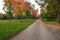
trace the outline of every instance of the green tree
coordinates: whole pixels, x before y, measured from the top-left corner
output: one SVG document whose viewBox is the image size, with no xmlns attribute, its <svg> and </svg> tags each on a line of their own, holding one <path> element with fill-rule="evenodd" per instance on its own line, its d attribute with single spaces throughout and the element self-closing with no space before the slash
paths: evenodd
<svg viewBox="0 0 60 40">
<path fill-rule="evenodd" d="M 26 18 L 33 18 L 33 15 L 34 5 L 31 5 L 28 10 L 26 10 L 25 14 L 26 12 Z"/>
<path fill-rule="evenodd" d="M 58 0 L 44 0 L 44 4 L 41 4 L 41 8 L 43 8 L 43 10 L 41 10 L 42 19 L 43 18 L 44 18 L 48 20 L 53 20 L 57 19 L 60 24 L 60 1 Z M 46 4 L 48 4 L 47 8 L 46 6 L 47 12 L 44 12 L 44 8 Z"/>
<path fill-rule="evenodd" d="M 32 18 L 32 15 L 30 11 L 28 9 L 26 12 L 26 18 Z"/>
<path fill-rule="evenodd" d="M 4 8 L 3 8 L 6 14 L 9 18 L 10 21 L 13 16 L 12 11 L 13 7 L 11 3 L 10 4 L 10 0 L 4 0 Z"/>
<path fill-rule="evenodd" d="M 58 0 L 50 0 L 48 1 L 49 0 L 44 1 L 48 3 L 47 9 L 49 14 L 50 13 L 51 13 L 55 15 L 55 17 L 56 19 L 57 17 L 57 19 L 60 24 L 60 1 Z M 50 16 L 53 16 L 54 17 L 53 15 Z"/>
<path fill-rule="evenodd" d="M 58 4 L 57 9 L 58 17 L 58 21 L 60 24 L 60 0 L 56 0 L 57 2 L 57 6 Z"/>
</svg>

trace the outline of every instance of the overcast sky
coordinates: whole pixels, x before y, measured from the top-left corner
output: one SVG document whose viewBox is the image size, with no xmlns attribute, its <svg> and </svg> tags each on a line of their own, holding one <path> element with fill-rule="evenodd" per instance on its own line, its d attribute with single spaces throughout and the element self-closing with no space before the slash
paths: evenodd
<svg viewBox="0 0 60 40">
<path fill-rule="evenodd" d="M 39 9 L 39 13 L 40 13 L 40 8 L 39 8 L 40 6 L 33 0 L 29 0 L 29 2 L 32 2 L 30 3 L 35 5 L 35 9 Z M 3 9 L 3 3 L 4 5 L 3 0 L 0 0 L 0 12 L 3 13 L 5 12 L 1 9 Z"/>
<path fill-rule="evenodd" d="M 0 0 L 0 12 L 3 13 L 5 12 L 1 9 L 3 9 L 3 0 Z"/>
<path fill-rule="evenodd" d="M 39 14 L 38 12 L 39 15 L 40 13 L 40 5 L 39 5 L 33 0 L 29 0 L 27 1 L 32 2 L 30 3 L 35 5 L 35 9 L 38 9 Z"/>
</svg>

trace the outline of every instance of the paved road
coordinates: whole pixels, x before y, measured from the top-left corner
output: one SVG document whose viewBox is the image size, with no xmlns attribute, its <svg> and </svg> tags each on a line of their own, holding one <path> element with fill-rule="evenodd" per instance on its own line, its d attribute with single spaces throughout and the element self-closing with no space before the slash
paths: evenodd
<svg viewBox="0 0 60 40">
<path fill-rule="evenodd" d="M 45 24 L 44 24 L 39 20 L 37 20 L 37 21 L 33 23 L 33 24 L 23 31 L 13 38 L 10 39 L 12 40 L 57 40 L 53 34 L 47 29 Z"/>
</svg>

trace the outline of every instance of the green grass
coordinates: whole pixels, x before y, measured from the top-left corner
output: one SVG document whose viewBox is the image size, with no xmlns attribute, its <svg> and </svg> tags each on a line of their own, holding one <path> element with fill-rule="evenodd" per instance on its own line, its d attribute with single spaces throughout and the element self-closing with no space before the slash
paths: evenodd
<svg viewBox="0 0 60 40">
<path fill-rule="evenodd" d="M 20 20 L 11 20 L 13 21 L 5 20 L 0 20 L 0 40 L 8 40 L 17 33 L 20 32 L 26 28 L 34 22 L 36 20 L 24 20 L 21 24 Z"/>
</svg>

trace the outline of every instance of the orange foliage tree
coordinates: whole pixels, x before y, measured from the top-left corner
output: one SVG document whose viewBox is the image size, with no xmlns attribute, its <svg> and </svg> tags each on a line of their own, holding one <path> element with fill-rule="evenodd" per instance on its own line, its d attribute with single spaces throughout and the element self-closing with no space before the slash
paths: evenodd
<svg viewBox="0 0 60 40">
<path fill-rule="evenodd" d="M 25 0 L 10 0 L 10 1 L 13 6 L 13 11 L 15 14 L 22 15 L 23 13 L 24 12 L 29 9 L 30 3 Z"/>
<path fill-rule="evenodd" d="M 5 9 L 5 11 L 7 14 L 10 14 L 11 12 L 14 13 L 15 15 L 17 15 L 17 16 L 22 16 L 25 15 L 25 11 L 28 10 L 30 6 L 30 3 L 27 0 L 4 0 L 4 2 L 5 4 L 4 4 L 5 6 L 4 9 Z M 7 12 L 10 11 L 10 13 Z M 10 3 L 11 5 L 9 5 Z M 9 8 L 10 7 L 10 8 Z M 12 8 L 12 9 L 11 8 Z M 9 10 L 10 9 L 10 10 Z"/>
<path fill-rule="evenodd" d="M 38 9 L 33 11 L 33 16 L 37 18 L 38 16 Z"/>
</svg>

